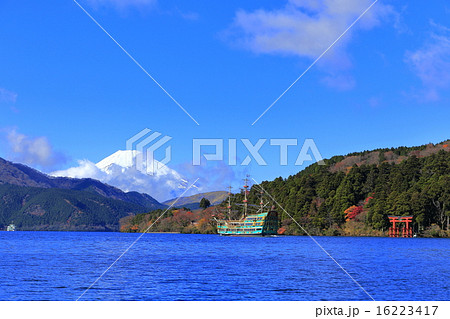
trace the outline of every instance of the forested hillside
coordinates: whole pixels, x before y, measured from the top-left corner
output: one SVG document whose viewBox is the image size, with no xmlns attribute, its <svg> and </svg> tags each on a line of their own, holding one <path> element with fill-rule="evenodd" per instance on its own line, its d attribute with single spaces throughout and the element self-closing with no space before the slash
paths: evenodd
<svg viewBox="0 0 450 319">
<path fill-rule="evenodd" d="M 325 165 L 313 164 L 297 174 L 284 179 L 280 177 L 272 181 L 265 181 L 260 185 L 311 235 L 333 235 L 384 236 L 389 226 L 388 215 L 405 216 L 414 215 L 414 233 L 424 236 L 449 236 L 450 208 L 450 142 L 412 147 L 403 147 L 354 153 L 325 160 Z M 158 220 L 150 231 L 166 231 L 211 233 L 215 229 L 213 215 L 225 216 L 222 212 L 226 211 L 224 201 L 220 210 L 212 207 L 206 210 L 189 211 L 185 209 L 169 211 L 159 220 L 162 210 L 121 219 L 121 230 L 127 232 L 141 232 L 154 222 Z M 295 222 L 267 196 L 265 197 L 277 207 L 281 217 L 280 233 L 299 235 L 305 234 Z M 261 188 L 257 185 L 253 185 L 248 195 L 249 203 L 259 205 Z M 237 218 L 242 207 L 235 204 L 243 202 L 243 192 L 232 195 L 234 213 Z"/>
<path fill-rule="evenodd" d="M 49 188 L 51 189 L 6 185 L 0 185 L 0 227 L 3 228 L 10 223 L 14 223 L 19 230 L 52 230 L 91 231 L 119 231 L 119 218 L 133 214 L 145 212 L 147 209 L 139 205 L 104 197 L 94 193 L 83 191 Z"/>
<path fill-rule="evenodd" d="M 215 207 L 209 207 L 205 209 L 198 209 L 191 211 L 189 208 L 157 210 L 147 213 L 124 217 L 120 221 L 120 230 L 123 232 L 145 232 L 148 228 L 148 232 L 170 232 L 211 234 L 216 233 L 215 221 L 214 221 L 213 217 L 217 212 Z"/>
<path fill-rule="evenodd" d="M 374 234 L 378 231 L 386 230 L 389 226 L 388 215 L 404 216 L 409 215 L 414 216 L 414 228 L 416 232 L 428 231 L 437 236 L 447 236 L 450 216 L 450 155 L 448 142 L 411 148 L 406 147 L 349 154 L 348 156 L 337 156 L 325 161 L 326 165 L 313 164 L 297 174 L 284 179 L 280 177 L 272 181 L 264 181 L 261 186 L 306 229 L 313 234 L 345 234 L 354 230 L 347 228 L 354 221 L 359 221 L 363 226 L 359 225 L 359 231 L 368 234 Z M 301 234 L 299 227 L 281 210 L 282 227 L 290 234 Z M 259 202 L 258 189 L 255 185 L 249 193 L 249 202 L 255 203 Z M 243 195 L 238 193 L 233 201 L 240 201 Z M 354 162 L 351 167 L 346 166 L 348 162 Z"/>
<path fill-rule="evenodd" d="M 5 229 L 8 224 L 14 223 L 18 230 L 61 230 L 84 231 L 119 231 L 119 219 L 125 216 L 139 214 L 147 211 L 167 207 L 148 195 L 135 192 L 124 192 L 117 188 L 93 179 L 81 179 L 50 176 L 24 165 L 10 162 L 0 158 L 0 230 Z"/>
</svg>

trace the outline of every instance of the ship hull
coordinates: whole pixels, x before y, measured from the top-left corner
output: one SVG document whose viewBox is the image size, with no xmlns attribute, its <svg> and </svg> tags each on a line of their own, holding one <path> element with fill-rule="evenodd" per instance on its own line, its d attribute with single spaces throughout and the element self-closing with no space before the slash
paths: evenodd
<svg viewBox="0 0 450 319">
<path fill-rule="evenodd" d="M 250 215 L 240 220 L 218 220 L 217 230 L 218 234 L 224 236 L 270 236 L 277 235 L 278 227 L 278 214 L 274 211 L 263 213 Z"/>
<path fill-rule="evenodd" d="M 248 233 L 230 232 L 218 232 L 219 235 L 224 236 L 234 236 L 249 237 L 253 237 L 272 236 L 277 234 L 275 233 L 262 233 L 258 232 L 252 233 Z"/>
<path fill-rule="evenodd" d="M 231 237 L 263 237 L 274 236 L 277 234 L 241 234 L 235 233 L 237 234 L 227 233 L 219 233 L 220 236 Z"/>
</svg>

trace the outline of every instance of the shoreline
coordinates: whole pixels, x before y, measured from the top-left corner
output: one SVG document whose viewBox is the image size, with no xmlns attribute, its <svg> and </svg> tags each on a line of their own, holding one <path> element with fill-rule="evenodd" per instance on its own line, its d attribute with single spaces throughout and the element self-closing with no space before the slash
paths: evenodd
<svg viewBox="0 0 450 319">
<path fill-rule="evenodd" d="M 420 238 L 429 239 L 450 239 L 450 237 L 437 237 L 427 236 L 405 237 L 391 237 L 387 236 L 365 235 L 311 235 L 311 237 L 331 237 L 336 238 L 341 237 L 343 238 L 348 237 L 359 238 L 381 238 L 414 239 Z M 10 233 L 19 232 L 50 232 L 73 233 L 107 233 L 136 234 L 143 234 L 143 232 L 131 232 L 109 231 L 92 231 L 82 230 L 78 231 L 70 230 L 20 230 L 12 231 L 0 230 L 0 232 L 12 232 Z M 220 234 L 212 234 L 194 233 L 172 232 L 146 232 L 146 234 L 172 234 L 195 235 L 215 235 L 220 236 Z M 294 235 L 285 235 L 263 236 L 222 236 L 225 237 L 310 237 L 307 235 Z"/>
</svg>

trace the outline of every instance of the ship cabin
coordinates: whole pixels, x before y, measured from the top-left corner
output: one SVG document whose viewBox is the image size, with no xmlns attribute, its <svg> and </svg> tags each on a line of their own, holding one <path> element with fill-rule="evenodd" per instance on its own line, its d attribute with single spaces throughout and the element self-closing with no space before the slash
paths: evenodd
<svg viewBox="0 0 450 319">
<path fill-rule="evenodd" d="M 222 235 L 249 235 L 247 236 L 255 235 L 259 236 L 272 235 L 276 235 L 279 227 L 278 216 L 277 212 L 273 210 L 267 212 L 256 214 L 250 214 L 244 218 L 240 220 L 219 220 L 217 225 L 218 233 Z"/>
</svg>

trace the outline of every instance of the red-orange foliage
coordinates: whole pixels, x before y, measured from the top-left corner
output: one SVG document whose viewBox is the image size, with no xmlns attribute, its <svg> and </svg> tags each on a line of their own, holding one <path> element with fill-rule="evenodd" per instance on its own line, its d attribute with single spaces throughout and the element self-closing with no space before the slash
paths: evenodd
<svg viewBox="0 0 450 319">
<path fill-rule="evenodd" d="M 189 225 L 194 221 L 195 221 L 194 215 L 191 211 L 177 210 L 178 211 L 174 211 L 173 214 L 172 220 L 179 225 L 183 227 L 185 227 Z"/>
<path fill-rule="evenodd" d="M 374 198 L 372 195 L 376 194 L 374 193 L 372 193 L 370 197 L 369 195 L 365 200 L 364 202 L 364 206 L 368 204 L 370 200 Z"/>
<path fill-rule="evenodd" d="M 207 228 L 209 224 L 209 220 L 205 217 L 201 218 L 197 223 L 197 227 L 199 230 L 203 230 Z"/>
<path fill-rule="evenodd" d="M 346 216 L 345 215 L 346 221 L 348 221 L 353 219 L 364 210 L 362 206 L 358 206 L 354 205 L 345 210 Z"/>
</svg>

